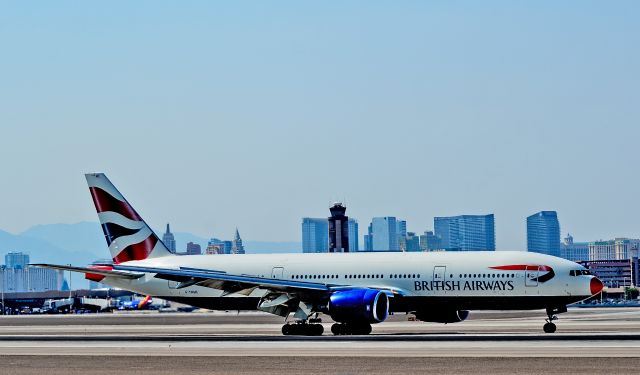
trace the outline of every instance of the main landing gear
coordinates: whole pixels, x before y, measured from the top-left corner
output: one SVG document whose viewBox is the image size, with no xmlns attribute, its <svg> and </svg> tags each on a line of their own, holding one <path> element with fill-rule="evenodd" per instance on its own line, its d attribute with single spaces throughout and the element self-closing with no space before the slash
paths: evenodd
<svg viewBox="0 0 640 375">
<path fill-rule="evenodd" d="M 371 333 L 372 329 L 371 324 L 364 322 L 366 323 L 336 323 L 332 325 L 331 330 L 334 335 L 367 335 Z"/>
<path fill-rule="evenodd" d="M 547 308 L 546 311 L 548 318 L 545 320 L 546 322 L 543 327 L 543 331 L 546 333 L 554 333 L 556 330 L 556 324 L 552 323 L 559 318 L 555 314 L 563 313 L 567 311 L 566 306 L 562 306 L 564 307 L 554 308 Z"/>
<path fill-rule="evenodd" d="M 309 321 L 298 321 L 294 323 L 288 323 L 282 326 L 282 331 L 283 335 L 314 336 L 321 336 L 324 331 L 324 327 L 320 324 L 321 320 L 317 318 L 315 319 L 309 319 Z"/>
</svg>

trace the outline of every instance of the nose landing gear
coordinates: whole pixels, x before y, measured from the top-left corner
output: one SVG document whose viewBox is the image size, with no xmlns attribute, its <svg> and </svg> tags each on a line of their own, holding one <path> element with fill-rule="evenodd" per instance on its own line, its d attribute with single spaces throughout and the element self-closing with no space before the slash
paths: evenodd
<svg viewBox="0 0 640 375">
<path fill-rule="evenodd" d="M 556 330 L 556 324 L 552 323 L 559 318 L 555 315 L 557 314 L 567 312 L 567 310 L 566 306 L 562 306 L 564 307 L 548 308 L 547 307 L 546 311 L 548 318 L 545 320 L 546 322 L 543 327 L 543 331 L 546 333 L 554 333 Z"/>
<path fill-rule="evenodd" d="M 553 318 L 546 319 L 547 323 L 545 323 L 543 327 L 543 331 L 546 333 L 554 333 L 556 330 L 556 325 L 549 320 L 552 319 L 556 319 L 558 318 L 554 316 Z"/>
</svg>

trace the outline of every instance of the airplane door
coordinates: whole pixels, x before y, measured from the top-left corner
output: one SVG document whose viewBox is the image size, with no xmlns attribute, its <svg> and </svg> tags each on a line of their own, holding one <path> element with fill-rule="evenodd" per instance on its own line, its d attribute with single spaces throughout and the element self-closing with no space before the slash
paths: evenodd
<svg viewBox="0 0 640 375">
<path fill-rule="evenodd" d="M 446 270 L 446 266 L 435 266 L 434 268 L 433 281 L 445 281 Z"/>
<path fill-rule="evenodd" d="M 525 286 L 530 287 L 538 287 L 539 266 L 527 266 L 525 272 Z"/>
<path fill-rule="evenodd" d="M 283 279 L 283 274 L 284 268 L 282 267 L 275 267 L 272 269 L 272 273 L 271 277 L 274 279 Z"/>
<path fill-rule="evenodd" d="M 168 281 L 168 288 L 171 289 L 177 289 L 177 288 L 180 283 L 176 281 Z"/>
</svg>

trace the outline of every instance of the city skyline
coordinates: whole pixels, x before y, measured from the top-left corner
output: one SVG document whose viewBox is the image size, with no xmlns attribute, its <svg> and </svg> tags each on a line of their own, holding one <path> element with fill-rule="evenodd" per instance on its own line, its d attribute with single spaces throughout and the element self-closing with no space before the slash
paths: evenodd
<svg viewBox="0 0 640 375">
<path fill-rule="evenodd" d="M 620 232 L 615 235 L 607 237 L 588 235 L 578 238 L 579 243 L 585 243 L 597 241 L 607 241 L 607 239 L 624 238 L 640 238 L 640 231 L 637 232 L 627 233 Z M 417 228 L 411 222 L 407 228 L 406 220 L 402 220 L 405 224 L 405 230 L 416 234 L 422 236 L 423 232 L 430 231 L 433 235 L 434 229 L 433 222 L 425 228 Z M 264 241 L 259 238 L 251 238 L 250 241 L 268 242 L 279 243 L 290 243 L 297 242 L 303 245 L 299 235 L 297 239 L 290 240 L 284 239 L 275 239 L 272 241 Z M 29 229 L 50 225 L 59 225 L 96 224 L 98 221 L 85 221 L 76 223 L 63 223 L 35 224 Z M 508 249 L 496 247 L 498 251 L 502 250 L 507 251 L 511 250 L 522 251 L 527 251 L 527 236 L 525 235 L 521 243 L 519 248 Z M 203 235 L 187 229 L 180 232 L 180 233 L 192 235 L 202 238 L 213 238 L 209 235 Z M 350 217 L 349 221 L 350 227 L 350 234 L 355 232 L 351 229 L 354 223 L 357 229 L 358 218 Z M 576 233 L 571 229 L 564 231 L 560 231 L 561 235 L 566 235 L 570 236 L 573 242 L 573 237 L 572 233 Z M 159 235 L 163 237 L 167 233 L 165 228 L 165 232 L 158 230 L 153 230 Z M 363 237 L 367 235 L 364 234 L 358 237 L 361 244 L 364 240 Z M 176 247 L 177 252 L 183 251 L 182 247 Z M 0 227 L 0 231 L 11 234 L 11 232 L 6 231 Z M 358 250 L 363 251 L 365 245 L 361 245 Z M 474 215 L 462 214 L 457 216 L 476 216 Z M 186 246 L 186 243 L 179 243 L 180 246 Z M 496 229 L 496 238 L 500 231 Z M 323 218 L 317 218 L 320 220 L 327 220 Z M 14 235 L 19 235 L 22 233 L 15 233 Z M 11 251 L 11 249 L 3 249 L 7 251 Z M 532 215 L 530 215 L 523 218 L 525 219 Z M 234 233 L 237 229 L 234 226 Z M 432 220 L 437 218 L 433 216 Z M 562 240 L 560 244 L 564 243 Z"/>
<path fill-rule="evenodd" d="M 417 2 L 391 7 L 363 6 L 359 2 L 337 5 L 288 4 L 260 5 L 253 12 L 240 4 L 155 4 L 152 10 L 123 3 L 114 18 L 111 4 L 43 3 L 13 2 L 2 7 L 4 52 L 0 67 L 7 74 L 0 92 L 0 109 L 4 143 L 0 149 L 5 184 L 0 185 L 0 228 L 17 234 L 36 224 L 93 222 L 97 219 L 82 174 L 105 171 L 154 229 L 169 222 L 205 237 L 211 230 L 232 234 L 236 225 L 262 241 L 299 241 L 299 217 L 323 217 L 330 202 L 344 200 L 352 217 L 362 220 L 392 213 L 406 220 L 418 234 L 431 226 L 431 218 L 469 212 L 493 212 L 496 217 L 496 249 L 523 250 L 526 231 L 521 218 L 541 210 L 559 211 L 567 228 L 577 239 L 638 236 L 640 204 L 637 194 L 640 177 L 633 173 L 640 161 L 636 143 L 640 137 L 638 97 L 640 50 L 628 47 L 640 41 L 636 2 L 618 8 L 594 3 L 573 4 L 468 3 L 463 10 L 437 3 Z M 608 184 L 609 176 L 625 176 L 625 184 Z M 599 184 L 586 181 L 601 175 Z"/>
</svg>

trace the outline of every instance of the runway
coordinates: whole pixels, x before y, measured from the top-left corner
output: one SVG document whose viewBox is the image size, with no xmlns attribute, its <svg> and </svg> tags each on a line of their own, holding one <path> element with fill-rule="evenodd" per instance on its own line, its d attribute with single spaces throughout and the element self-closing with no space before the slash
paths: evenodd
<svg viewBox="0 0 640 375">
<path fill-rule="evenodd" d="M 633 373 L 640 365 L 640 308 L 575 308 L 560 317 L 556 334 L 543 334 L 544 312 L 477 312 L 466 322 L 446 325 L 409 321 L 406 315 L 395 315 L 387 322 L 375 326 L 371 336 L 356 336 L 286 337 L 279 334 L 283 319 L 259 313 L 213 313 L 169 314 L 147 313 L 69 316 L 0 317 L 0 373 L 34 373 L 40 370 L 53 374 L 98 373 L 116 368 L 135 369 L 135 373 L 244 373 L 279 374 L 283 372 L 323 374 L 328 373 L 387 373 L 391 372 L 416 373 L 436 370 L 440 373 L 563 373 L 579 371 L 585 373 Z M 325 332 L 329 332 L 330 323 L 325 323 Z"/>
</svg>

